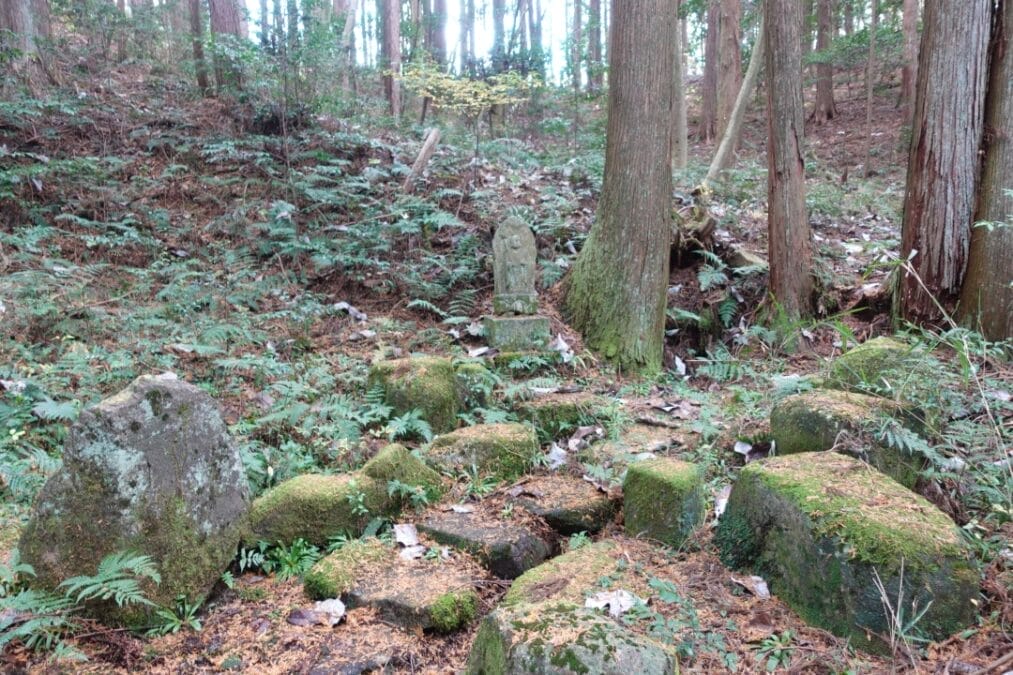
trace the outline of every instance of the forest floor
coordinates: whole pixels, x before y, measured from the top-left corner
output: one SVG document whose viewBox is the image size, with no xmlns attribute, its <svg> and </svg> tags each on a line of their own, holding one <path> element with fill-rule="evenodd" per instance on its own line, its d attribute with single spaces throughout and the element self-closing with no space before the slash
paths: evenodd
<svg viewBox="0 0 1013 675">
<path fill-rule="evenodd" d="M 622 377 L 597 362 L 558 315 L 559 282 L 591 224 L 601 180 L 604 128 L 599 102 L 588 102 L 575 147 L 568 120 L 550 107 L 518 112 L 518 139 L 485 139 L 477 160 L 470 157 L 468 134 L 449 134 L 414 195 L 399 187 L 420 145 L 421 128 L 393 130 L 363 123 L 378 111 L 362 103 L 353 117 L 292 120 L 290 135 L 271 134 L 277 110 L 215 99 L 193 99 L 189 87 L 139 66 L 124 66 L 98 76 L 81 77 L 49 99 L 0 102 L 0 380 L 32 382 L 29 396 L 0 398 L 0 520 L 0 552 L 13 550 L 35 493 L 56 465 L 67 428 L 82 408 L 116 392 L 140 374 L 172 371 L 212 393 L 241 447 L 255 493 L 301 472 L 353 470 L 390 440 L 389 427 L 361 423 L 368 363 L 386 356 L 425 353 L 466 357 L 485 344 L 468 330 L 491 306 L 490 232 L 510 212 L 531 222 L 538 238 L 541 304 L 571 361 L 563 363 L 535 357 L 521 369 L 499 373 L 493 403 L 468 412 L 476 422 L 506 419 L 525 389 L 579 386 L 617 401 L 611 425 L 620 433 L 639 418 L 663 416 L 664 453 L 703 463 L 714 493 L 729 483 L 743 461 L 734 444 L 766 440 L 771 401 L 799 376 L 820 374 L 846 347 L 893 330 L 882 290 L 899 247 L 904 161 L 901 115 L 889 89 L 876 99 L 872 176 L 863 177 L 865 101 L 841 87 L 838 118 L 809 128 L 808 198 L 821 267 L 821 319 L 799 325 L 764 324 L 763 273 L 735 275 L 726 261 L 736 248 L 765 254 L 764 124 L 757 106 L 747 124 L 738 163 L 716 190 L 711 209 L 718 222 L 707 254 L 682 253 L 672 271 L 666 375 L 651 382 Z M 893 659 L 865 655 L 829 633 L 807 626 L 781 601 L 745 594 L 718 560 L 709 523 L 679 552 L 627 538 L 615 522 L 593 538 L 614 540 L 642 576 L 675 582 L 686 602 L 664 609 L 676 623 L 686 672 L 762 671 L 777 640 L 785 645 L 784 673 L 979 672 L 1013 650 L 1009 558 L 1010 519 L 989 511 L 999 500 L 981 488 L 939 471 L 921 482 L 919 491 L 954 518 L 979 545 L 984 594 L 979 624 L 941 644 L 919 645 Z M 202 629 L 151 638 L 91 625 L 69 641 L 91 660 L 61 665 L 18 646 L 0 655 L 3 672 L 359 672 L 385 668 L 395 672 L 461 672 L 478 624 L 447 637 L 401 630 L 368 609 L 354 609 L 336 628 L 294 626 L 286 618 L 307 604 L 299 581 L 237 571 L 235 588 L 220 591 L 203 609 Z M 966 412 L 934 442 L 942 454 L 984 462 L 996 459 L 979 393 L 944 336 L 913 332 L 954 364 L 953 395 Z M 1010 425 L 1013 375 L 1006 364 L 986 356 L 975 363 L 1001 424 Z M 691 166 L 677 178 L 676 194 L 687 206 L 713 147 L 694 144 Z M 506 584 L 482 585 L 482 614 L 492 608 Z M 480 501 L 496 509 L 510 486 L 498 486 Z M 311 405 L 322 421 L 307 424 L 299 413 Z M 578 477 L 596 467 L 570 467 Z"/>
</svg>

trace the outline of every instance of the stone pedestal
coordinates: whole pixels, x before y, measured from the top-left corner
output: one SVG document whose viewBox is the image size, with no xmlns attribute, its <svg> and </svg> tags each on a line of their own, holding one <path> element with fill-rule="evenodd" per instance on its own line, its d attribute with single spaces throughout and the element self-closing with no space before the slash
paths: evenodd
<svg viewBox="0 0 1013 675">
<path fill-rule="evenodd" d="M 512 351 L 524 351 L 542 349 L 549 345 L 551 338 L 549 319 L 543 316 L 533 315 L 524 316 L 484 316 L 484 323 L 487 342 L 496 349 Z"/>
</svg>

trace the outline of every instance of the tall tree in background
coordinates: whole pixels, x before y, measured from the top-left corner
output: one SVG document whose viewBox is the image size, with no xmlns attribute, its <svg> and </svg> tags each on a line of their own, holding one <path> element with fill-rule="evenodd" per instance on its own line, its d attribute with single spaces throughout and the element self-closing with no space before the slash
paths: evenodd
<svg viewBox="0 0 1013 675">
<path fill-rule="evenodd" d="M 674 0 L 613 0 L 610 36 L 610 72 L 609 105 L 604 179 L 595 222 L 566 284 L 564 310 L 572 325 L 583 334 L 586 344 L 626 370 L 658 371 L 662 364 L 665 314 L 671 237 L 671 176 L 670 163 L 672 82 L 674 51 L 670 44 L 675 28 Z"/>
<path fill-rule="evenodd" d="M 685 48 L 682 38 L 682 22 L 677 20 L 675 24 L 672 39 L 674 55 L 673 72 L 673 109 L 672 122 L 673 126 L 672 157 L 672 165 L 674 169 L 683 169 L 687 166 L 688 158 L 687 104 L 684 78 L 683 55 Z M 681 5 L 681 0 L 675 0 L 674 10 L 678 18 Z"/>
<path fill-rule="evenodd" d="M 497 73 L 502 72 L 506 69 L 506 31 L 505 23 L 506 11 L 506 0 L 492 0 L 493 28 L 494 39 L 491 58 L 492 64 L 492 70 Z"/>
<path fill-rule="evenodd" d="M 209 0 L 210 22 L 211 32 L 216 39 L 223 37 L 227 39 L 244 39 L 244 11 L 240 4 L 240 0 Z M 213 52 L 213 58 L 216 83 L 219 89 L 241 86 L 239 65 L 228 55 L 231 49 L 218 46 Z"/>
<path fill-rule="evenodd" d="M 402 101 L 399 77 L 401 66 L 401 37 L 400 33 L 401 17 L 401 5 L 400 0 L 382 0 L 383 11 L 382 24 L 382 37 L 383 57 L 382 62 L 384 91 L 388 103 L 390 114 L 395 118 L 400 118 Z"/>
<path fill-rule="evenodd" d="M 909 122 L 915 99 L 918 53 L 918 34 L 917 27 L 919 8 L 919 0 L 903 0 L 903 8 L 902 29 L 904 44 L 900 103 L 905 111 L 905 122 Z"/>
<path fill-rule="evenodd" d="M 718 75 L 718 46 L 719 17 L 717 0 L 709 0 L 706 11 L 706 30 L 704 42 L 704 68 L 701 97 L 702 103 L 698 137 L 702 140 L 709 142 L 714 139 L 716 131 Z"/>
<path fill-rule="evenodd" d="M 984 132 L 984 165 L 979 188 L 975 220 L 977 224 L 972 230 L 966 277 L 964 281 L 960 308 L 963 319 L 982 332 L 988 339 L 996 340 L 1013 338 L 1013 54 L 1013 0 L 1000 0 L 992 35 L 991 60 Z"/>
<path fill-rule="evenodd" d="M 989 39 L 991 26 L 992 0 L 926 0 L 923 33 L 918 66 L 918 80 L 904 206 L 901 253 L 919 275 L 903 274 L 898 287 L 899 310 L 904 319 L 917 323 L 937 321 L 941 315 L 936 304 L 949 305 L 960 291 L 966 267 L 980 163 L 979 155 L 983 134 Z"/>
<path fill-rule="evenodd" d="M 37 75 L 37 63 L 39 40 L 50 37 L 49 5 L 45 0 L 1 0 L 0 5 L 0 31 L 7 31 L 6 35 L 0 37 L 0 45 L 15 49 L 20 54 L 11 64 L 14 72 L 31 86 Z"/>
<path fill-rule="evenodd" d="M 727 128 L 742 81 L 741 60 L 741 5 L 739 0 L 721 0 L 718 11 L 718 43 L 717 106 L 716 137 L 721 138 Z"/>
<path fill-rule="evenodd" d="M 790 318 L 808 317 L 812 310 L 813 289 L 811 233 L 805 205 L 804 164 L 803 156 L 804 112 L 801 82 L 801 32 L 803 24 L 801 0 L 766 0 L 765 23 L 765 63 L 767 75 L 768 128 L 768 244 L 770 270 L 770 290 L 775 300 Z"/>
<path fill-rule="evenodd" d="M 207 96 L 210 92 L 210 86 L 206 61 L 203 48 L 204 42 L 203 38 L 204 24 L 202 13 L 202 0 L 188 0 L 192 48 L 198 87 L 203 96 Z"/>
<path fill-rule="evenodd" d="M 833 65 L 829 58 L 828 51 L 832 44 L 833 26 L 833 0 L 817 0 L 817 38 L 816 49 L 822 54 L 817 66 L 816 101 L 813 117 L 817 124 L 821 124 L 835 117 L 836 111 L 833 90 Z"/>
<path fill-rule="evenodd" d="M 270 46 L 271 40 L 270 16 L 268 6 L 268 0 L 259 0 L 259 37 L 261 46 L 266 49 Z M 336 7 L 342 0 L 335 0 Z"/>
<path fill-rule="evenodd" d="M 579 94 L 581 87 L 582 65 L 583 37 L 582 32 L 583 28 L 582 9 L 582 0 L 573 0 L 572 26 L 571 41 L 572 39 L 571 53 L 572 85 L 575 93 Z"/>
<path fill-rule="evenodd" d="M 864 164 L 864 176 L 869 177 L 873 176 L 872 157 L 873 134 L 872 129 L 873 119 L 874 85 L 876 47 L 876 41 L 878 29 L 879 11 L 879 0 L 871 0 L 871 24 L 869 28 L 869 45 L 865 73 L 866 95 L 866 148 Z"/>
<path fill-rule="evenodd" d="M 542 36 L 542 20 L 543 14 L 542 9 L 541 0 L 529 0 L 529 17 L 528 15 L 531 52 L 535 66 L 540 76 L 544 82 L 546 75 L 546 61 L 544 55 L 544 50 Z"/>
<path fill-rule="evenodd" d="M 431 47 L 431 53 L 434 59 L 441 68 L 446 66 L 447 56 L 446 28 L 447 26 L 447 0 L 433 0 L 433 13 L 431 21 L 432 30 Z"/>
<path fill-rule="evenodd" d="M 590 0 L 588 15 L 588 60 L 587 64 L 588 92 L 595 92 L 601 91 L 604 85 L 604 66 L 602 56 L 602 29 L 603 21 L 601 0 Z"/>
</svg>

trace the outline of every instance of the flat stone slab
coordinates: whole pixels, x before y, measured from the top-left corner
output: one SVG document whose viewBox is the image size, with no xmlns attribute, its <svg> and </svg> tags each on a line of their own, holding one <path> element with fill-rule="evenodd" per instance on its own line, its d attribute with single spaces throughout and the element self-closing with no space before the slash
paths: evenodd
<svg viewBox="0 0 1013 675">
<path fill-rule="evenodd" d="M 871 393 L 894 400 L 921 403 L 931 400 L 937 392 L 942 373 L 938 370 L 945 367 L 929 354 L 895 338 L 878 337 L 861 344 L 844 353 L 831 363 L 826 385 L 834 388 Z M 924 410 L 920 412 L 935 415 L 938 411 Z"/>
<path fill-rule="evenodd" d="M 604 528 L 613 518 L 617 509 L 617 503 L 588 482 L 569 475 L 532 476 L 516 489 L 520 491 L 512 501 L 530 513 L 541 518 L 551 527 L 563 535 L 570 535 L 582 532 L 593 534 Z"/>
<path fill-rule="evenodd" d="M 463 393 L 450 358 L 419 356 L 402 359 L 378 361 L 371 366 L 368 379 L 368 387 L 383 389 L 385 402 L 393 408 L 395 414 L 399 415 L 416 410 L 420 411 L 435 433 L 442 433 L 453 430 L 458 424 L 457 416 L 463 404 Z"/>
<path fill-rule="evenodd" d="M 817 451 L 836 450 L 866 461 L 877 469 L 909 488 L 914 487 L 920 471 L 925 466 L 925 459 L 894 448 L 885 447 L 874 440 L 873 433 L 887 416 L 893 417 L 916 432 L 918 426 L 913 417 L 903 406 L 885 399 L 852 392 L 833 390 L 814 390 L 785 398 L 773 407 L 770 417 L 771 432 L 776 445 L 776 453 L 782 455 Z"/>
<path fill-rule="evenodd" d="M 533 424 L 540 437 L 548 441 L 561 439 L 571 433 L 580 426 L 593 424 L 602 411 L 609 403 L 605 398 L 589 392 L 547 394 L 518 404 L 514 407 L 518 417 Z"/>
<path fill-rule="evenodd" d="M 417 525 L 419 531 L 427 534 L 437 542 L 468 552 L 497 577 L 505 579 L 514 579 L 551 556 L 555 543 L 548 540 L 531 528 L 519 523 L 508 521 L 493 522 L 477 513 L 459 513 L 451 512 L 434 514 Z"/>
<path fill-rule="evenodd" d="M 674 547 L 680 547 L 689 535 L 703 522 L 706 513 L 703 473 L 698 465 L 670 458 L 659 458 L 631 464 L 628 468 L 623 488 L 624 496 L 624 524 L 627 534 L 636 537 L 643 536 Z"/>
<path fill-rule="evenodd" d="M 622 554 L 620 547 L 608 540 L 586 545 L 549 560 L 517 578 L 501 601 L 503 606 L 549 602 L 564 602 L 583 605 L 586 593 L 597 585 L 600 579 L 616 571 Z"/>
<path fill-rule="evenodd" d="M 456 475 L 463 472 L 477 471 L 481 475 L 491 475 L 501 480 L 512 480 L 524 473 L 532 464 L 540 450 L 534 429 L 522 424 L 509 423 L 480 425 L 466 427 L 434 439 L 426 451 L 427 460 L 441 471 Z"/>
<path fill-rule="evenodd" d="M 470 675 L 508 674 L 525 675 L 530 673 L 626 675 L 635 674 L 667 675 L 678 672 L 677 657 L 674 648 L 635 633 L 598 612 L 566 603 L 550 603 L 497 609 L 484 619 L 472 647 L 466 672 Z"/>
<path fill-rule="evenodd" d="M 489 345 L 497 349 L 506 350 L 536 350 L 544 348 L 548 345 L 551 339 L 550 323 L 547 317 L 536 315 L 527 315 L 523 316 L 486 316 L 483 320 L 486 339 Z"/>
<path fill-rule="evenodd" d="M 979 576 L 971 564 L 969 553 L 954 522 L 930 503 L 859 460 L 837 453 L 803 453 L 757 461 L 743 467 L 718 526 L 715 539 L 723 562 L 734 569 L 747 569 L 767 579 L 773 591 L 806 621 L 852 641 L 853 646 L 886 654 L 892 618 L 888 615 L 876 583 L 879 578 L 893 607 L 903 603 L 909 618 L 926 609 L 917 624 L 919 634 L 938 641 L 973 623 Z"/>
<path fill-rule="evenodd" d="M 623 467 L 637 460 L 642 455 L 662 452 L 670 448 L 678 441 L 673 429 L 657 426 L 637 423 L 624 430 L 617 440 L 608 439 L 594 444 L 581 452 L 581 459 L 590 463 Z"/>
<path fill-rule="evenodd" d="M 374 607 L 386 620 L 408 629 L 434 630 L 445 633 L 460 629 L 472 621 L 477 613 L 478 600 L 471 573 L 445 560 L 406 560 L 398 556 L 397 551 L 375 539 L 354 541 L 317 562 L 305 578 L 304 589 L 310 598 L 318 600 L 340 597 L 350 607 Z"/>
</svg>

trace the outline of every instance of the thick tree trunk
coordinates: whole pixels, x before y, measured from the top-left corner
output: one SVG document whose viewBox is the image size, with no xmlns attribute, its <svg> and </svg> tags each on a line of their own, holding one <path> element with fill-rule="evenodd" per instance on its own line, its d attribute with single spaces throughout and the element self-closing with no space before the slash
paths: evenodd
<svg viewBox="0 0 1013 675">
<path fill-rule="evenodd" d="M 37 28 L 35 24 L 31 0 L 3 0 L 0 4 L 0 30 L 9 32 L 9 35 L 2 36 L 9 46 L 21 52 L 22 57 L 28 57 L 34 53 L 36 49 Z"/>
<path fill-rule="evenodd" d="M 568 280 L 563 307 L 570 322 L 584 335 L 585 343 L 624 370 L 658 371 L 662 363 L 671 227 L 671 177 L 670 164 L 672 80 L 674 51 L 670 44 L 676 26 L 672 0 L 613 0 L 609 55 L 611 62 L 605 172 L 596 220 Z"/>
<path fill-rule="evenodd" d="M 707 174 L 703 182 L 703 187 L 707 187 L 719 176 L 721 172 L 730 166 L 733 155 L 733 151 L 740 133 L 748 103 L 752 97 L 764 59 L 765 43 L 765 28 L 764 21 L 761 14 L 759 29 L 748 68 L 734 106 L 731 118 L 712 161 Z"/>
<path fill-rule="evenodd" d="M 719 26 L 717 0 L 711 0 L 707 7 L 707 22 L 704 49 L 704 70 L 701 95 L 702 103 L 700 122 L 697 136 L 708 143 L 714 139 L 716 131 L 717 107 Z"/>
<path fill-rule="evenodd" d="M 214 36 L 227 36 L 238 39 L 243 37 L 243 10 L 237 0 L 209 0 L 210 22 L 211 31 Z M 227 55 L 231 48 L 214 50 L 214 68 L 217 87 L 221 90 L 232 87 L 237 89 L 241 84 L 239 64 Z M 193 31 L 193 24 L 191 19 L 191 31 Z"/>
<path fill-rule="evenodd" d="M 355 57 L 353 39 L 358 0 L 334 0 L 335 19 L 341 22 L 342 29 L 338 44 L 339 57 L 342 61 L 341 76 L 343 90 L 347 92 L 352 90 L 351 77 L 355 67 Z"/>
<path fill-rule="evenodd" d="M 685 169 L 688 163 L 688 147 L 687 106 L 683 65 L 683 54 L 685 47 L 682 38 L 681 22 L 677 21 L 673 33 L 674 62 L 673 67 L 673 121 L 672 164 L 674 169 Z M 682 0 L 674 0 L 676 16 Z"/>
<path fill-rule="evenodd" d="M 823 52 L 823 57 L 817 67 L 816 103 L 813 116 L 816 123 L 821 124 L 835 117 L 836 113 L 833 90 L 833 65 L 826 57 L 826 52 L 831 48 L 833 30 L 832 7 L 832 0 L 818 0 L 817 13 L 817 51 Z"/>
<path fill-rule="evenodd" d="M 902 29 L 904 41 L 904 64 L 902 68 L 902 75 L 900 103 L 905 112 L 905 121 L 909 121 L 914 106 L 918 57 L 918 36 L 917 27 L 919 7 L 919 0 L 903 0 L 903 10 Z"/>
<path fill-rule="evenodd" d="M 811 316 L 813 291 L 811 234 L 805 206 L 804 164 L 803 156 L 804 112 L 801 82 L 801 30 L 803 25 L 802 6 L 799 0 L 766 0 L 765 25 L 766 36 L 765 63 L 767 74 L 768 124 L 768 243 L 770 269 L 770 290 L 775 300 L 787 316 L 794 318 Z"/>
<path fill-rule="evenodd" d="M 189 8 L 189 16 L 193 56 L 198 87 L 202 95 L 207 96 L 210 92 L 210 85 L 208 77 L 208 71 L 203 46 L 203 28 L 202 5 L 201 0 L 188 0 Z"/>
<path fill-rule="evenodd" d="M 990 78 L 986 104 L 984 147 L 984 166 L 978 194 L 978 204 L 975 217 L 976 226 L 972 230 L 966 278 L 963 284 L 960 312 L 963 319 L 992 340 L 1013 339 L 1013 64 L 1013 0 L 1002 0 L 997 13 L 992 36 Z"/>
<path fill-rule="evenodd" d="M 288 0 L 287 5 L 287 43 L 290 59 L 295 59 L 300 46 L 300 34 L 299 30 L 300 22 L 300 16 L 298 0 Z M 281 0 L 276 1 L 281 2 Z"/>
<path fill-rule="evenodd" d="M 718 31 L 719 51 L 716 137 L 721 138 L 724 134 L 731 117 L 737 95 L 741 87 L 742 80 L 741 63 L 741 6 L 739 0 L 722 0 L 719 8 Z"/>
<path fill-rule="evenodd" d="M 401 5 L 400 0 L 383 0 L 384 13 L 383 18 L 383 77 L 384 89 L 389 108 L 390 114 L 396 119 L 400 117 L 402 104 L 400 82 L 395 75 L 399 75 L 401 68 L 401 42 L 400 37 Z"/>
<path fill-rule="evenodd" d="M 923 38 L 919 56 L 918 77 L 902 228 L 902 257 L 909 259 L 928 292 L 922 289 L 918 278 L 911 274 L 904 274 L 899 286 L 899 307 L 902 317 L 913 322 L 933 322 L 941 317 L 935 302 L 948 307 L 960 291 L 967 261 L 972 218 L 980 165 L 979 152 L 982 141 L 992 0 L 926 0 Z"/>
<path fill-rule="evenodd" d="M 589 5 L 588 28 L 588 52 L 587 75 L 589 92 L 599 92 L 603 87 L 603 76 L 604 72 L 602 58 L 602 21 L 601 0 L 590 0 Z"/>
</svg>

